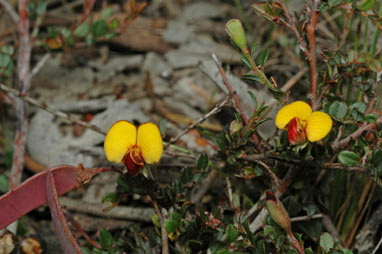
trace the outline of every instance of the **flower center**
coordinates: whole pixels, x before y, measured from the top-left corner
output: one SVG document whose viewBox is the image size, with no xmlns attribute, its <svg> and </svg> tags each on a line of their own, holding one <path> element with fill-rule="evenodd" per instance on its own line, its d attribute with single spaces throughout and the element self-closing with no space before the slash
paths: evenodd
<svg viewBox="0 0 382 254">
<path fill-rule="evenodd" d="M 306 125 L 306 121 L 300 119 L 296 117 L 295 116 L 288 124 L 288 137 L 290 144 L 295 145 L 300 144 L 305 142 L 307 138 L 306 137 L 305 129 Z"/>
<path fill-rule="evenodd" d="M 141 155 L 141 150 L 140 148 L 136 146 L 132 146 L 127 152 L 123 158 L 122 161 L 125 165 L 130 175 L 136 175 L 139 171 L 139 170 L 143 168 L 144 164 L 144 162 Z"/>
</svg>

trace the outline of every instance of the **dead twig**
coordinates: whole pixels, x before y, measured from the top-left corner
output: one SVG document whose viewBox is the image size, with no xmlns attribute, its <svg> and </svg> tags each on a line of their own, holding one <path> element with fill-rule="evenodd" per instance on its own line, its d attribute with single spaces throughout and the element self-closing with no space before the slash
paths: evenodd
<svg viewBox="0 0 382 254">
<path fill-rule="evenodd" d="M 50 53 L 46 53 L 41 59 L 35 66 L 32 70 L 30 74 L 30 78 L 33 78 L 41 69 L 45 64 L 46 62 L 50 57 Z"/>
<path fill-rule="evenodd" d="M 164 217 L 160 211 L 160 210 L 156 201 L 154 199 L 153 201 L 153 205 L 157 215 L 159 217 L 161 226 L 162 244 L 162 253 L 165 254 L 169 254 L 168 237 L 168 233 L 165 227 L 164 218 Z"/>
<path fill-rule="evenodd" d="M 117 206 L 107 212 L 103 211 L 104 208 L 102 204 L 98 203 L 97 204 L 86 202 L 82 200 L 77 200 L 66 197 L 60 197 L 60 201 L 62 206 L 66 206 L 69 210 L 93 215 L 97 216 L 117 219 L 134 220 L 146 222 L 150 222 L 153 214 L 155 213 L 154 209 L 145 207 L 137 207 Z"/>
<path fill-rule="evenodd" d="M 212 54 L 212 57 L 218 68 L 223 80 L 223 82 L 228 91 L 230 96 L 231 96 L 235 103 L 235 105 L 240 116 L 246 125 L 248 125 L 249 121 L 244 112 L 240 102 L 236 94 L 228 80 L 221 63 L 215 54 Z M 259 145 L 259 140 L 255 132 L 252 136 L 255 145 Z M 262 150 L 260 146 L 258 146 L 258 148 L 262 153 Z"/>
<path fill-rule="evenodd" d="M 192 124 L 182 131 L 179 135 L 174 138 L 175 137 L 172 137 L 165 147 L 165 149 L 170 145 L 175 143 L 183 136 L 192 129 L 194 128 L 198 125 L 203 122 L 211 116 L 219 112 L 223 106 L 227 104 L 229 102 L 230 98 L 231 97 L 226 97 L 224 100 L 217 105 L 205 115 Z"/>
<path fill-rule="evenodd" d="M 11 17 L 13 21 L 17 24 L 18 24 L 19 20 L 19 16 L 16 12 L 13 7 L 8 0 L 0 0 L 0 4 L 4 7 Z"/>
<path fill-rule="evenodd" d="M 289 186 L 295 174 L 296 169 L 293 165 L 288 171 L 282 181 L 282 183 L 278 188 L 275 194 L 278 198 L 283 195 Z M 268 214 L 268 210 L 264 208 L 261 211 L 257 216 L 252 222 L 249 227 L 250 227 L 251 232 L 256 232 L 264 223 L 265 218 Z M 254 207 L 259 208 L 263 200 L 262 199 L 258 200 L 254 206 Z M 247 218 L 258 209 L 250 209 L 246 216 Z M 263 194 L 262 197 L 264 196 L 264 200 L 265 198 L 265 194 Z"/>
<path fill-rule="evenodd" d="M 314 219 L 320 219 L 324 217 L 324 215 L 320 213 L 321 214 L 316 214 L 312 216 L 302 216 L 291 218 L 290 217 L 290 222 L 291 222 L 308 221 Z"/>
<path fill-rule="evenodd" d="M 281 184 L 281 181 L 279 179 L 269 166 L 265 163 L 260 160 L 255 160 L 255 162 L 259 164 L 266 169 L 267 172 L 270 176 L 273 182 L 273 183 L 277 189 Z"/>
<path fill-rule="evenodd" d="M 28 0 L 18 0 L 19 15 L 18 24 L 19 43 L 17 65 L 17 81 L 18 87 L 23 95 L 27 93 L 31 85 L 30 78 L 30 66 L 31 52 L 32 48 L 29 33 L 29 23 L 27 6 L 29 2 Z M 18 121 L 17 121 L 13 147 L 14 151 L 12 161 L 12 165 L 9 184 L 11 190 L 19 185 L 21 179 L 24 163 L 25 148 L 28 125 L 28 104 L 21 100 L 16 100 L 15 103 L 16 113 Z"/>
<path fill-rule="evenodd" d="M 210 170 L 212 171 L 208 174 L 207 179 L 205 179 L 197 192 L 193 193 L 191 193 L 190 201 L 198 205 L 200 202 L 202 198 L 211 186 L 215 180 L 218 176 L 219 175 L 217 171 L 215 170 Z"/>
<path fill-rule="evenodd" d="M 47 104 L 39 102 L 39 101 L 31 97 L 27 96 L 22 96 L 24 95 L 20 92 L 5 85 L 0 83 L 0 89 L 8 93 L 20 98 L 20 99 L 46 111 L 54 115 L 65 119 L 72 123 L 77 124 L 97 132 L 103 135 L 106 135 L 106 132 L 105 132 L 98 127 L 78 119 L 68 114 L 61 111 L 56 110 L 48 106 Z"/>
</svg>

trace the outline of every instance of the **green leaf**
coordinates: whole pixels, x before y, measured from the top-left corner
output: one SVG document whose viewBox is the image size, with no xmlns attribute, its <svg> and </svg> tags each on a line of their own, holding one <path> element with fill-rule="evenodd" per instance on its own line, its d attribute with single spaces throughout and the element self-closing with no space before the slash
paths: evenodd
<svg viewBox="0 0 382 254">
<path fill-rule="evenodd" d="M 202 154 L 200 154 L 197 159 L 196 164 L 196 170 L 205 170 L 207 168 L 208 164 L 208 156 L 204 153 Z"/>
<path fill-rule="evenodd" d="M 185 168 L 184 168 L 182 173 L 180 177 L 181 182 L 184 184 L 186 184 L 192 181 L 193 177 L 193 175 L 192 168 L 187 167 Z"/>
<path fill-rule="evenodd" d="M 250 51 L 252 58 L 253 56 L 255 53 L 255 52 L 259 46 L 256 42 L 254 42 L 251 47 L 251 53 Z"/>
<path fill-rule="evenodd" d="M 330 234 L 325 232 L 325 233 L 322 234 L 320 238 L 320 246 L 327 252 L 334 247 L 334 241 L 331 235 Z"/>
<path fill-rule="evenodd" d="M 372 8 L 376 0 L 364 0 L 359 8 L 362 11 L 366 11 Z"/>
<path fill-rule="evenodd" d="M 376 123 L 376 121 L 378 117 L 376 115 L 372 114 L 368 114 L 366 115 L 365 116 L 365 120 L 370 123 Z"/>
<path fill-rule="evenodd" d="M 330 7 L 334 7 L 342 3 L 342 0 L 329 0 L 328 3 L 328 4 Z"/>
<path fill-rule="evenodd" d="M 120 23 L 118 19 L 116 18 L 114 18 L 109 24 L 109 28 L 110 30 L 114 30 L 119 27 Z"/>
<path fill-rule="evenodd" d="M 344 150 L 346 151 L 341 151 L 338 156 L 339 161 L 344 165 L 347 166 L 353 166 L 357 164 L 360 160 L 360 156 L 356 153 L 351 151 Z"/>
<path fill-rule="evenodd" d="M 100 18 L 101 19 L 105 20 L 106 19 L 110 17 L 112 13 L 112 8 L 110 7 L 106 7 L 108 8 L 105 8 L 101 11 Z"/>
<path fill-rule="evenodd" d="M 346 103 L 338 101 L 334 101 L 330 106 L 329 109 L 329 113 L 333 118 L 340 119 L 344 117 L 346 115 L 347 111 L 347 107 Z"/>
<path fill-rule="evenodd" d="M 117 198 L 117 193 L 115 192 L 111 192 L 113 193 L 108 193 L 103 196 L 102 199 L 102 203 L 107 202 L 116 203 L 118 201 Z"/>
<path fill-rule="evenodd" d="M 263 83 L 263 81 L 260 77 L 253 73 L 246 73 L 248 74 L 244 74 L 241 76 L 241 80 L 242 79 L 246 81 L 255 82 Z"/>
<path fill-rule="evenodd" d="M 248 93 L 250 96 L 254 106 L 254 108 L 257 108 L 257 104 L 258 106 L 257 100 L 255 94 L 251 91 L 248 90 Z"/>
<path fill-rule="evenodd" d="M 35 9 L 37 15 L 40 16 L 44 15 L 46 13 L 47 7 L 47 2 L 45 1 L 42 1 L 38 2 L 36 9 L 36 11 Z"/>
<path fill-rule="evenodd" d="M 8 191 L 9 189 L 9 185 L 7 177 L 3 175 L 0 175 L 0 191 L 4 193 Z"/>
<path fill-rule="evenodd" d="M 61 33 L 65 39 L 69 39 L 67 38 L 71 37 L 72 33 L 71 30 L 67 29 L 68 28 L 63 28 L 62 30 L 61 28 Z"/>
<path fill-rule="evenodd" d="M 98 20 L 92 25 L 91 29 L 91 33 L 92 33 L 94 37 L 99 37 L 105 35 L 105 32 L 106 34 L 108 28 L 106 22 L 103 20 Z"/>
<path fill-rule="evenodd" d="M 167 128 L 167 120 L 163 118 L 162 118 L 159 123 L 159 127 L 160 133 L 163 137 L 165 135 Z"/>
<path fill-rule="evenodd" d="M 74 35 L 75 35 L 81 38 L 86 36 L 88 33 L 90 29 L 90 26 L 88 21 L 85 21 L 79 25 L 74 31 Z"/>
<path fill-rule="evenodd" d="M 111 246 L 113 242 L 113 240 L 112 236 L 110 232 L 103 229 L 101 229 L 99 235 L 99 240 L 101 245 L 103 249 L 109 249 Z"/>
<path fill-rule="evenodd" d="M 267 60 L 269 56 L 269 48 L 266 48 L 262 50 L 260 54 L 256 59 L 256 64 L 259 66 L 264 66 L 264 65 Z"/>
<path fill-rule="evenodd" d="M 176 230 L 178 227 L 179 223 L 176 221 L 172 220 L 168 220 L 166 221 L 165 222 L 165 227 L 167 232 L 169 233 L 176 232 Z"/>
<path fill-rule="evenodd" d="M 2 67 L 6 67 L 10 65 L 12 63 L 12 59 L 9 55 L 1 53 L 0 54 L 0 68 Z"/>
<path fill-rule="evenodd" d="M 8 55 L 13 55 L 14 51 L 14 47 L 11 45 L 3 45 L 1 48 L 1 52 Z"/>
<path fill-rule="evenodd" d="M 377 168 L 382 167 L 382 150 L 379 150 L 375 152 L 372 156 L 370 160 L 373 166 Z"/>
<path fill-rule="evenodd" d="M 353 104 L 352 104 L 350 108 L 351 108 L 351 112 L 350 110 L 352 116 L 355 121 L 361 121 L 365 118 L 364 117 L 363 113 L 364 114 L 367 108 L 367 105 L 365 103 L 361 102 L 357 102 Z"/>
<path fill-rule="evenodd" d="M 251 69 L 252 68 L 250 63 L 246 57 L 245 56 L 241 56 L 240 59 L 243 64 L 249 69 Z"/>
<path fill-rule="evenodd" d="M 226 228 L 225 234 L 226 232 L 226 237 L 227 241 L 231 243 L 235 241 L 238 237 L 238 232 L 236 228 L 233 226 L 235 225 L 229 224 Z"/>
</svg>

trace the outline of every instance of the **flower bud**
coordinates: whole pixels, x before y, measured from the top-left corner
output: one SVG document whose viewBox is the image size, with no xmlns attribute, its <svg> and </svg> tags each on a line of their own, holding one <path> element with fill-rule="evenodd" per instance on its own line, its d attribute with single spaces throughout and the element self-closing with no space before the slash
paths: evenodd
<svg viewBox="0 0 382 254">
<path fill-rule="evenodd" d="M 247 48 L 245 32 L 244 31 L 241 21 L 237 19 L 230 19 L 226 24 L 226 30 L 230 37 L 233 41 L 240 49 L 242 51 L 243 51 Z"/>
<path fill-rule="evenodd" d="M 279 200 L 272 192 L 268 191 L 266 193 L 266 206 L 270 216 L 277 224 L 287 232 L 291 232 L 291 228 L 289 216 L 287 212 L 282 204 Z"/>
</svg>

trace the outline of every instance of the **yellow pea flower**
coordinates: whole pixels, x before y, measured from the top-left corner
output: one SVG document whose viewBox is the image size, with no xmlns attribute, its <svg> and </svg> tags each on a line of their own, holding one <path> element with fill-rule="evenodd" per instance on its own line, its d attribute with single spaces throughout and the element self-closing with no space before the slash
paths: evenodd
<svg viewBox="0 0 382 254">
<path fill-rule="evenodd" d="M 302 101 L 297 101 L 282 107 L 278 113 L 277 113 L 275 122 L 277 127 L 288 131 L 288 136 L 289 142 L 293 145 L 304 143 L 307 139 L 311 142 L 315 142 L 321 140 L 328 134 L 332 127 L 332 120 L 329 115 L 323 112 L 317 111 L 313 112 L 310 106 L 306 103 Z"/>
<path fill-rule="evenodd" d="M 148 122 L 141 125 L 138 128 L 133 124 L 127 121 L 122 120 L 113 124 L 107 133 L 104 144 L 104 149 L 107 159 L 111 162 L 118 163 L 122 163 L 127 167 L 128 171 L 131 175 L 135 175 L 143 168 L 144 164 L 153 164 L 159 162 L 163 151 L 163 144 L 159 129 L 155 124 Z"/>
</svg>

